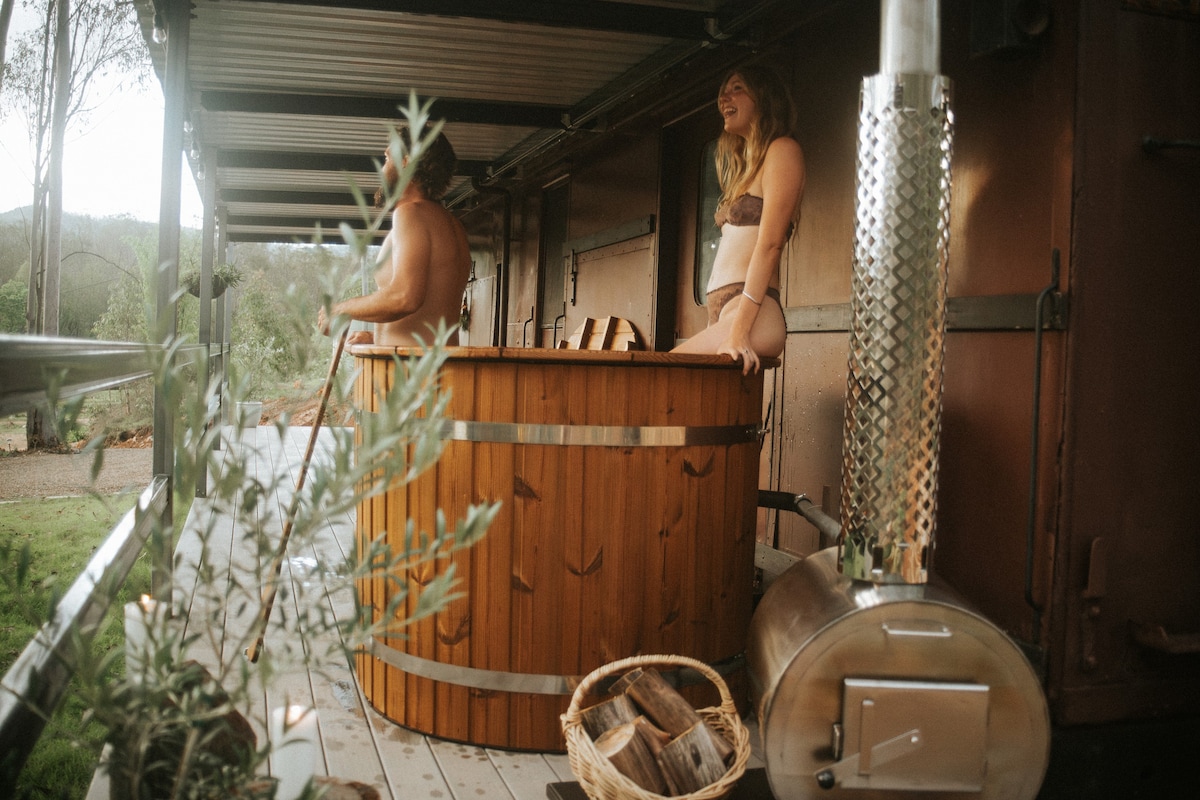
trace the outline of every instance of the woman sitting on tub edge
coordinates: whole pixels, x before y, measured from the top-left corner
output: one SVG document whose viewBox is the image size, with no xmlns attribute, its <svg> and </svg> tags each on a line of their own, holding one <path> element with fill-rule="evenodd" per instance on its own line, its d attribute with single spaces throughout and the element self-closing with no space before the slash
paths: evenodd
<svg viewBox="0 0 1200 800">
<path fill-rule="evenodd" d="M 781 255 L 797 220 L 805 182 L 804 152 L 795 138 L 796 114 L 793 102 L 781 79 L 768 67 L 747 65 L 732 71 L 722 83 L 717 104 L 725 126 L 717 145 L 716 166 L 722 193 L 715 220 L 722 232 L 707 289 L 708 327 L 675 348 L 673 352 L 725 354 L 742 363 L 745 375 L 760 368 L 760 357 L 777 357 L 782 353 L 787 333 L 779 292 Z"/>
</svg>

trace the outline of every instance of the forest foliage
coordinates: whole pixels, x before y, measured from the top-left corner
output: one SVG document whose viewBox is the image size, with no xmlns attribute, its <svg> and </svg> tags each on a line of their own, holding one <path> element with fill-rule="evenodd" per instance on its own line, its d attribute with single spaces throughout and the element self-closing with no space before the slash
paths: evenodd
<svg viewBox="0 0 1200 800">
<path fill-rule="evenodd" d="M 236 243 L 229 247 L 228 258 L 243 276 L 240 285 L 226 293 L 232 305 L 231 354 L 238 372 L 252 380 L 251 392 L 260 393 L 281 382 L 291 383 L 307 378 L 306 352 L 311 350 L 321 292 L 336 277 L 358 272 L 359 267 L 348 248 L 340 245 Z M 63 226 L 61 310 L 61 336 L 114 341 L 147 342 L 154 293 L 152 287 L 158 252 L 158 225 L 125 216 L 97 218 L 67 214 Z M 27 212 L 19 209 L 0 215 L 0 333 L 24 333 L 29 257 Z M 198 340 L 199 299 L 182 292 L 178 302 L 180 336 L 193 343 Z M 185 228 L 181 233 L 180 274 L 200 268 L 201 231 Z M 131 413 L 150 398 L 125 397 Z"/>
</svg>

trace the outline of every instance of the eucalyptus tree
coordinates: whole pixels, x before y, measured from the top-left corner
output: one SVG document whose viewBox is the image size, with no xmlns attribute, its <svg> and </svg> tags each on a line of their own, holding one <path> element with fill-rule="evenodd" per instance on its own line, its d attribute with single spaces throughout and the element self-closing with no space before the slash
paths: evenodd
<svg viewBox="0 0 1200 800">
<path fill-rule="evenodd" d="M 34 28 L 15 37 L 5 79 L 1 108 L 19 113 L 25 118 L 33 151 L 31 232 L 26 331 L 55 336 L 58 332 L 59 299 L 58 291 L 61 266 L 62 166 L 67 132 L 86 127 L 91 112 L 103 102 L 102 85 L 114 90 L 149 77 L 149 60 L 131 3 L 114 0 L 24 0 L 25 10 L 36 12 L 39 22 Z M 54 445 L 37 411 L 31 411 L 27 426 L 30 444 Z"/>
<path fill-rule="evenodd" d="M 3 88 L 4 67 L 8 33 L 14 7 L 16 0 L 0 0 L 0 89 Z"/>
</svg>

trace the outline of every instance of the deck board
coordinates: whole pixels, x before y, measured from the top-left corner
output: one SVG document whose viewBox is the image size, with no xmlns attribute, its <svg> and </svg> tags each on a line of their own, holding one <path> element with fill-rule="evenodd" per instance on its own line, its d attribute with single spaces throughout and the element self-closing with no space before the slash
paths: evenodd
<svg viewBox="0 0 1200 800">
<path fill-rule="evenodd" d="M 387 800 L 422 798 L 544 800 L 548 784 L 573 781 L 566 755 L 504 751 L 436 739 L 404 728 L 384 718 L 369 705 L 348 661 L 315 671 L 303 668 L 278 676 L 266 693 L 253 698 L 245 711 L 251 720 L 269 719 L 270 710 L 291 702 L 317 708 L 321 752 L 313 773 L 371 784 Z M 187 607 L 189 630 L 205 633 L 188 654 L 210 665 L 243 658 L 257 610 L 253 576 L 269 567 L 268 559 L 247 547 L 246 531 L 238 530 L 233 518 L 216 510 L 208 499 L 196 498 L 177 545 L 175 597 Z M 311 544 L 292 548 L 280 572 L 293 584 L 293 591 L 279 594 L 276 612 L 293 621 L 291 631 L 271 630 L 264 647 L 340 648 L 335 632 L 315 633 L 294 624 L 297 617 L 295 582 L 319 578 L 323 570 L 344 562 L 354 547 L 355 521 L 353 512 L 330 517 Z M 281 440 L 273 426 L 244 431 L 234 447 L 253 448 L 252 474 L 265 486 L 277 485 L 274 498 L 260 506 L 262 514 L 254 523 L 277 543 L 307 442 L 309 428 L 287 428 Z M 194 589 L 197 571 L 208 568 L 223 576 L 231 590 L 221 607 L 211 609 Z M 321 600 L 332 614 L 342 619 L 353 610 L 353 596 L 325 593 Z M 87 800 L 108 800 L 107 778 L 98 769 Z M 326 458 L 333 437 L 323 428 L 313 459 Z M 762 766 L 756 751 L 748 766 Z M 265 730 L 255 721 L 256 732 L 265 740 Z"/>
</svg>

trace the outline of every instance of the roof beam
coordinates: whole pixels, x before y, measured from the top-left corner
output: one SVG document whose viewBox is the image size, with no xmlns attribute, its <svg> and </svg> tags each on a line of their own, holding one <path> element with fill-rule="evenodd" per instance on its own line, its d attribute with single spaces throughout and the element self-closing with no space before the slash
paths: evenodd
<svg viewBox="0 0 1200 800">
<path fill-rule="evenodd" d="M 311 215 L 283 216 L 262 216 L 247 214 L 227 215 L 227 224 L 231 229 L 239 227 L 262 227 L 288 229 L 293 228 L 311 228 L 315 229 L 317 225 L 321 226 L 323 233 L 336 232 L 343 223 L 348 224 L 355 230 L 363 230 L 364 226 L 361 220 L 330 217 L 315 217 Z M 380 235 L 387 234 L 385 229 Z"/>
<path fill-rule="evenodd" d="M 284 94 L 273 92 L 248 92 L 207 90 L 200 93 L 200 104 L 208 112 L 276 113 L 315 116 L 350 117 L 400 120 L 402 115 L 399 109 L 407 106 L 407 98 L 388 97 Z M 438 98 L 432 104 L 431 117 L 449 122 L 542 128 L 558 128 L 569 111 L 567 107 L 515 103 L 489 102 Z"/>
<path fill-rule="evenodd" d="M 348 224 L 351 229 L 361 234 L 366 232 L 366 226 L 360 219 L 331 217 L 297 216 L 258 216 L 247 213 L 231 214 L 226 217 L 226 230 L 230 241 L 276 241 L 280 242 L 311 241 L 316 237 L 318 224 L 320 228 L 320 240 L 327 243 L 342 240 L 341 224 Z M 391 228 L 390 219 L 386 219 L 385 224 L 374 232 L 374 239 L 383 239 Z M 251 228 L 254 230 L 239 230 L 239 228 Z M 257 239 L 246 239 L 252 235 Z"/>
<path fill-rule="evenodd" d="M 378 171 L 378 156 L 347 154 L 309 153 L 247 150 L 221 150 L 217 156 L 217 169 L 265 169 L 373 173 Z M 486 177 L 491 162 L 459 159 L 454 174 L 464 177 Z"/>
<path fill-rule="evenodd" d="M 242 150 L 219 150 L 217 157 L 217 169 L 263 169 L 377 173 L 380 159 L 376 156 L 350 154 L 308 153 L 298 153 L 274 151 Z"/>
<path fill-rule="evenodd" d="M 273 233 L 229 231 L 227 241 L 237 243 L 248 243 L 311 244 L 314 231 L 303 234 L 292 234 L 284 232 Z M 338 229 L 323 229 L 322 234 L 321 245 L 342 245 L 347 244 Z M 382 230 L 377 236 L 377 240 L 387 233 Z"/>
<path fill-rule="evenodd" d="M 357 203 L 353 194 L 348 192 L 267 190 L 249 189 L 219 189 L 220 202 L 225 203 L 267 204 L 286 205 L 318 205 L 356 207 Z"/>
<path fill-rule="evenodd" d="M 596 2 L 592 0 L 458 0 L 343 0 L 335 4 L 327 0 L 280 0 L 284 4 L 319 6 L 336 5 L 340 8 L 494 20 L 538 24 L 551 26 L 645 34 L 669 38 L 711 41 L 716 27 L 717 13 L 624 2 Z"/>
</svg>

